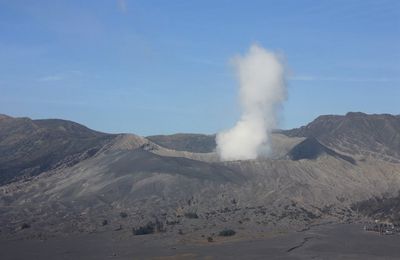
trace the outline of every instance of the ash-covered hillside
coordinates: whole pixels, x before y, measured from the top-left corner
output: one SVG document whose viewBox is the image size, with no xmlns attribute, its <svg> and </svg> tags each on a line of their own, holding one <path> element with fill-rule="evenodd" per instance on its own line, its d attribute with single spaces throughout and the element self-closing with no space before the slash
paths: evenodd
<svg viewBox="0 0 400 260">
<path fill-rule="evenodd" d="M 367 115 L 359 112 L 357 113 L 351 112 L 343 116 L 332 115 L 320 116 L 308 125 L 295 129 L 284 131 L 284 135 L 300 137 L 314 137 L 324 144 L 353 156 L 357 156 L 361 158 L 366 157 L 378 157 L 385 160 L 399 162 L 400 154 L 400 115 L 380 114 Z"/>
<path fill-rule="evenodd" d="M 5 184 L 17 180 L 37 175 L 41 173 L 63 165 L 71 166 L 82 159 L 91 157 L 102 147 L 113 138 L 113 135 L 106 134 L 95 131 L 74 122 L 56 119 L 40 120 L 32 120 L 28 118 L 14 118 L 4 115 L 0 115 L 0 184 Z"/>
<path fill-rule="evenodd" d="M 215 135 L 191 134 L 175 134 L 171 135 L 162 135 L 148 136 L 147 139 L 164 147 L 175 150 L 182 151 L 186 151 L 198 153 L 206 153 L 213 152 L 216 147 Z"/>
<path fill-rule="evenodd" d="M 317 118 L 313 121 L 305 126 L 298 128 L 289 130 L 275 131 L 275 134 L 280 133 L 289 137 L 308 137 L 313 138 L 320 143 L 343 153 L 349 154 L 351 156 L 356 156 L 361 159 L 365 157 L 378 157 L 386 160 L 398 162 L 400 157 L 400 115 L 380 114 L 374 114 L 370 115 L 359 112 L 350 112 L 343 116 L 337 115 L 324 115 Z M 173 149 L 182 151 L 199 152 L 212 152 L 216 149 L 215 135 L 185 134 L 178 134 L 174 135 L 169 135 L 149 136 L 148 139 L 162 146 Z"/>
<path fill-rule="evenodd" d="M 43 236 L 47 234 L 63 234 L 109 230 L 132 234 L 132 230 L 159 232 L 168 232 L 172 235 L 185 235 L 192 236 L 212 234 L 224 228 L 236 229 L 238 236 L 254 237 L 266 230 L 277 229 L 302 229 L 310 224 L 326 220 L 341 222 L 346 221 L 358 221 L 364 217 L 372 216 L 370 212 L 355 209 L 357 204 L 378 198 L 396 198 L 400 188 L 400 150 L 398 145 L 400 118 L 396 116 L 350 113 L 344 116 L 321 116 L 307 126 L 287 131 L 277 131 L 272 134 L 272 153 L 267 157 L 251 160 L 221 162 L 215 152 L 214 136 L 183 134 L 168 136 L 156 136 L 146 138 L 131 134 L 110 135 L 94 131 L 73 122 L 61 120 L 33 120 L 25 118 L 0 117 L 0 167 L 1 171 L 0 202 L 0 227 L 2 236 Z"/>
</svg>

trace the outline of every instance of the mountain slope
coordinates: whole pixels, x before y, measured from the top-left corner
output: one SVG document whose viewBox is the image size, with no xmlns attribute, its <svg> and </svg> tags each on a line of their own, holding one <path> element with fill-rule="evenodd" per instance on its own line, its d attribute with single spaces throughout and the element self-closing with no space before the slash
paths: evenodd
<svg viewBox="0 0 400 260">
<path fill-rule="evenodd" d="M 248 232 L 252 238 L 254 233 L 276 228 L 303 228 L 313 222 L 328 219 L 339 221 L 357 220 L 357 212 L 350 209 L 358 203 L 372 198 L 391 197 L 398 195 L 400 184 L 400 168 L 398 164 L 373 151 L 367 156 L 353 158 L 343 150 L 343 140 L 351 141 L 356 139 L 350 148 L 357 152 L 377 142 L 378 137 L 374 137 L 367 142 L 352 131 L 364 131 L 361 136 L 367 135 L 374 130 L 363 125 L 374 125 L 376 118 L 358 114 L 363 118 L 361 126 L 353 126 L 360 121 L 333 116 L 322 117 L 311 123 L 309 129 L 302 128 L 273 134 L 271 140 L 274 151 L 270 158 L 227 162 L 219 161 L 216 153 L 198 153 L 187 151 L 204 147 L 195 135 L 177 136 L 179 146 L 187 149 L 182 151 L 166 148 L 145 138 L 131 134 L 110 135 L 96 132 L 74 123 L 60 120 L 44 120 L 16 119 L 0 116 L 0 141 L 4 173 L 14 173 L 5 185 L 0 185 L 0 235 L 51 233 L 90 232 L 109 229 L 124 230 L 130 235 L 132 228 L 142 227 L 150 222 L 164 225 L 164 229 L 175 234 L 194 233 L 200 230 L 214 230 L 241 225 L 240 232 Z M 396 147 L 382 143 L 386 151 L 399 152 Z M 391 118 L 387 132 L 397 131 Z M 23 223 L 31 223 L 29 231 L 19 229 Z M 17 180 L 27 175 L 36 175 L 30 179 Z M 103 227 L 104 220 L 113 225 Z M 21 168 L 12 168 L 13 164 Z"/>
<path fill-rule="evenodd" d="M 392 197 L 384 197 L 386 196 L 378 197 L 373 197 L 369 199 L 364 201 L 358 202 L 352 205 L 353 210 L 357 210 L 363 214 L 374 219 L 380 219 L 393 222 L 400 225 L 400 194 Z"/>
<path fill-rule="evenodd" d="M 314 160 L 321 156 L 326 155 L 332 156 L 349 162 L 355 165 L 355 160 L 351 157 L 340 154 L 330 149 L 318 142 L 315 138 L 311 137 L 306 139 L 291 149 L 289 153 L 288 152 L 288 157 L 293 160 L 299 160 L 303 159 Z"/>
<path fill-rule="evenodd" d="M 36 175 L 53 168 L 62 163 L 68 163 L 73 164 L 96 153 L 104 144 L 113 138 L 113 135 L 106 134 L 91 130 L 79 124 L 70 121 L 53 119 L 47 120 L 32 120 L 28 118 L 14 118 L 3 116 L 0 119 L 0 184 L 5 184 L 17 179 Z"/>
<path fill-rule="evenodd" d="M 141 226 L 151 221 L 160 221 L 165 224 L 173 222 L 167 228 L 169 232 L 194 232 L 201 229 L 216 230 L 246 222 L 242 227 L 249 230 L 276 227 L 302 227 L 311 221 L 327 217 L 344 218 L 343 210 L 358 202 L 374 197 L 397 194 L 400 186 L 400 170 L 398 165 L 379 160 L 368 160 L 353 164 L 334 156 L 320 156 L 312 160 L 271 160 L 271 159 L 210 163 L 177 157 L 162 156 L 155 154 L 144 145 L 137 146 L 137 140 L 131 139 L 134 143 L 130 145 L 125 142 L 123 146 L 110 144 L 93 156 L 70 167 L 56 169 L 43 173 L 27 182 L 15 182 L 1 187 L 0 206 L 0 224 L 4 234 L 12 234 L 18 231 L 19 223 L 33 223 L 31 232 L 56 232 L 67 233 L 82 230 L 89 232 L 106 228 L 112 229 L 121 225 L 128 228 Z M 102 227 L 101 222 L 105 219 L 112 223 L 112 227 Z M 118 216 L 122 212 L 129 216 L 125 219 Z"/>
<path fill-rule="evenodd" d="M 215 151 L 216 144 L 215 139 L 215 135 L 190 134 L 174 134 L 172 135 L 157 135 L 145 137 L 148 139 L 157 144 L 170 149 L 181 151 L 186 151 L 200 153 L 207 153 Z"/>
<path fill-rule="evenodd" d="M 361 159 L 368 157 L 373 157 L 395 162 L 400 162 L 400 117 L 388 114 L 370 115 L 362 113 L 348 113 L 344 116 L 328 115 L 319 117 L 307 125 L 299 128 L 285 131 L 283 133 L 292 137 L 313 137 L 326 146 L 350 155 L 356 155 Z"/>
<path fill-rule="evenodd" d="M 198 157 L 202 154 L 207 155 L 205 154 L 211 155 L 212 154 L 214 158 L 218 158 L 218 155 L 216 153 L 216 146 L 215 135 L 186 134 L 177 134 L 173 135 L 167 135 L 151 136 L 147 137 L 147 139 L 162 147 L 172 150 L 182 152 L 189 152 L 197 155 L 194 157 Z M 305 138 L 299 137 L 289 137 L 279 132 L 275 132 L 277 133 L 272 133 L 270 142 L 271 146 L 271 151 L 268 155 L 268 158 L 276 159 L 285 157 L 288 152 L 297 144 L 301 142 Z"/>
</svg>

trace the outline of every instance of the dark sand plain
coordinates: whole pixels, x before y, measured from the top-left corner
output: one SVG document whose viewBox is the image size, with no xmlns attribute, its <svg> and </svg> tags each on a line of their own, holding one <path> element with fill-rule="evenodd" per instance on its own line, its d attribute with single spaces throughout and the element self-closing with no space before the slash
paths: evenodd
<svg viewBox="0 0 400 260">
<path fill-rule="evenodd" d="M 240 239 L 240 233 L 227 239 L 216 238 L 214 242 L 208 243 L 205 238 L 193 239 L 189 236 L 162 234 L 135 236 L 113 231 L 64 237 L 55 237 L 44 240 L 30 239 L 2 240 L 0 246 L 0 259 L 42 259 L 46 260 L 61 259 L 400 259 L 400 235 L 380 235 L 376 233 L 364 231 L 361 225 L 355 224 L 328 224 L 313 227 L 305 231 L 274 234 L 265 234 L 264 238 L 245 240 Z"/>
</svg>

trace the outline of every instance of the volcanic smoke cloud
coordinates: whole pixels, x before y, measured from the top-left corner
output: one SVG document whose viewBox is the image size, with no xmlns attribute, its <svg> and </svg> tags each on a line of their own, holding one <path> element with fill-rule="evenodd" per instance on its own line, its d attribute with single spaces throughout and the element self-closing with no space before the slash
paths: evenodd
<svg viewBox="0 0 400 260">
<path fill-rule="evenodd" d="M 238 56 L 233 61 L 240 85 L 239 94 L 242 111 L 241 117 L 234 127 L 228 130 L 218 133 L 216 138 L 217 146 L 217 151 L 221 159 L 225 161 L 230 160 L 238 160 L 253 159 L 257 158 L 260 154 L 270 150 L 269 144 L 271 131 L 276 127 L 276 111 L 279 106 L 286 98 L 285 69 L 278 56 L 275 54 L 266 50 L 258 45 L 254 44 L 250 48 L 248 52 L 245 56 Z"/>
</svg>

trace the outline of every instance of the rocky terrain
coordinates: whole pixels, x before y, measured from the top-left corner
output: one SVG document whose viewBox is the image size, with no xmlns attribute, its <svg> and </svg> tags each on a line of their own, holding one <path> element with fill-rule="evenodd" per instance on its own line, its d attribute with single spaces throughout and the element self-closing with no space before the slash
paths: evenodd
<svg viewBox="0 0 400 260">
<path fill-rule="evenodd" d="M 31 120 L 28 118 L 12 118 L 4 115 L 0 115 L 0 184 L 6 184 L 18 180 L 35 176 L 57 167 L 66 167 L 90 157 L 94 154 L 109 141 L 111 140 L 113 136 L 91 130 L 83 126 L 73 122 L 53 119 L 49 120 Z"/>
<path fill-rule="evenodd" d="M 216 146 L 215 135 L 191 134 L 175 134 L 171 135 L 162 135 L 148 136 L 147 139 L 164 147 L 175 150 L 180 151 L 188 151 L 198 153 L 204 153 L 213 152 Z"/>
<path fill-rule="evenodd" d="M 305 126 L 287 131 L 282 131 L 289 136 L 313 137 L 317 139 L 326 146 L 330 147 L 361 159 L 369 157 L 377 158 L 389 161 L 399 162 L 400 152 L 400 115 L 379 114 L 369 115 L 360 112 L 356 113 L 351 112 L 343 116 L 330 115 L 324 116 L 320 116 L 311 123 Z"/>
<path fill-rule="evenodd" d="M 162 233 L 187 241 L 215 242 L 223 238 L 225 234 L 236 239 L 245 239 L 261 237 L 267 232 L 284 232 L 296 230 L 303 230 L 312 225 L 327 222 L 358 222 L 370 217 L 398 219 L 398 214 L 392 214 L 398 207 L 400 184 L 400 117 L 391 115 L 370 115 L 359 113 L 349 113 L 344 116 L 321 116 L 306 126 L 297 129 L 274 132 L 272 138 L 272 153 L 267 157 L 256 160 L 221 162 L 215 152 L 215 141 L 212 135 L 181 134 L 170 136 L 154 136 L 146 138 L 131 134 L 107 134 L 94 131 L 76 123 L 62 120 L 34 120 L 0 115 L 0 235 L 3 239 L 18 238 L 34 238 L 45 239 L 55 236 L 67 236 L 79 233 L 117 232 L 123 237 L 147 234 Z M 388 201 L 384 209 L 380 209 L 380 200 Z M 374 214 L 368 210 L 370 204 L 378 214 Z"/>
</svg>

